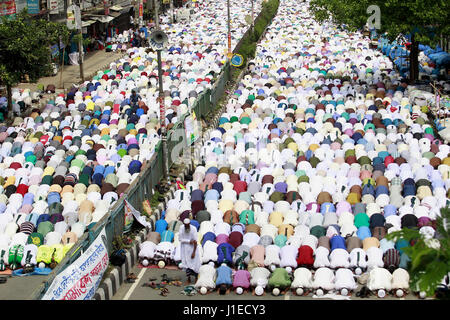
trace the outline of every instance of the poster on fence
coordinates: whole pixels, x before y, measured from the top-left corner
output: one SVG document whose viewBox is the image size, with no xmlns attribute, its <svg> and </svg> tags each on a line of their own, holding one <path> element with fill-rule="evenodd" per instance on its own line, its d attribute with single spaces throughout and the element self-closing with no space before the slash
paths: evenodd
<svg viewBox="0 0 450 320">
<path fill-rule="evenodd" d="M 146 227 L 152 228 L 151 227 L 151 223 L 147 222 L 144 216 L 141 216 L 141 213 L 137 210 L 126 200 L 124 200 L 125 219 L 124 234 L 130 230 L 134 219 L 142 225 Z M 126 229 L 128 230 L 125 232 L 125 228 Z M 128 221 L 127 220 L 127 215 L 128 217 Z"/>
<path fill-rule="evenodd" d="M 46 293 L 41 300 L 91 300 L 93 297 L 101 281 L 103 275 L 109 264 L 109 256 L 107 250 L 107 240 L 105 228 L 103 229 L 94 241 L 83 254 L 63 271 L 56 276 Z"/>
<path fill-rule="evenodd" d="M 134 220 L 132 210 L 130 204 L 126 201 L 124 201 L 124 225 L 123 234 L 125 234 L 129 232 L 130 231 Z"/>
<path fill-rule="evenodd" d="M 192 111 L 192 115 L 186 117 L 184 121 L 186 137 L 187 141 L 187 145 L 191 145 L 199 138 L 200 134 L 200 125 L 199 121 L 197 121 L 196 115 L 194 111 Z"/>
</svg>

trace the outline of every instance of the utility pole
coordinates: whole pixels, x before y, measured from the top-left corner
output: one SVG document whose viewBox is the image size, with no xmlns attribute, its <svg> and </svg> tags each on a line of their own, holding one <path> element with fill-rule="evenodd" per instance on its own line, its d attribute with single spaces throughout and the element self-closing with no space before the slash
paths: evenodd
<svg viewBox="0 0 450 320">
<path fill-rule="evenodd" d="M 228 34 L 228 51 L 227 60 L 230 60 L 231 52 L 231 35 L 230 14 L 230 0 L 227 0 L 227 16 Z"/>
<path fill-rule="evenodd" d="M 160 107 L 160 117 L 161 137 L 162 143 L 163 165 L 163 176 L 167 181 L 168 177 L 168 170 L 169 172 L 168 164 L 168 160 L 167 139 L 167 135 L 165 121 L 165 102 L 163 88 L 163 80 L 162 65 L 161 50 L 156 50 L 157 54 L 158 69 L 159 91 L 159 98 L 158 96 Z M 159 0 L 155 0 L 156 4 L 155 9 L 155 19 L 156 31 L 160 31 L 159 12 Z"/>
<path fill-rule="evenodd" d="M 154 2 L 155 18 L 155 27 L 158 31 L 160 29 L 159 24 L 159 0 L 153 0 Z"/>
<path fill-rule="evenodd" d="M 76 5 L 75 12 L 75 18 L 79 36 L 79 45 L 78 43 L 79 51 L 79 58 L 78 60 L 80 68 L 80 77 L 82 82 L 84 82 L 83 60 L 83 42 L 82 31 L 81 10 L 81 2 L 80 0 L 76 0 L 75 5 Z"/>
</svg>

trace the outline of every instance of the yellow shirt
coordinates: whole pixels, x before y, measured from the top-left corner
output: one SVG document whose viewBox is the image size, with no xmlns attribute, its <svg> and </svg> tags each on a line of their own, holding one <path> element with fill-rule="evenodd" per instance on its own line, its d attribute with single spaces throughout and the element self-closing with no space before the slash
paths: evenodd
<svg viewBox="0 0 450 320">
<path fill-rule="evenodd" d="M 366 237 L 362 242 L 363 246 L 363 250 L 366 251 L 370 248 L 373 247 L 374 247 L 378 248 L 380 245 L 380 243 L 378 239 L 374 237 Z"/>
<path fill-rule="evenodd" d="M 279 227 L 283 224 L 283 215 L 282 213 L 278 211 L 275 211 L 271 213 L 269 217 L 269 223 L 273 225 L 278 228 Z"/>
</svg>

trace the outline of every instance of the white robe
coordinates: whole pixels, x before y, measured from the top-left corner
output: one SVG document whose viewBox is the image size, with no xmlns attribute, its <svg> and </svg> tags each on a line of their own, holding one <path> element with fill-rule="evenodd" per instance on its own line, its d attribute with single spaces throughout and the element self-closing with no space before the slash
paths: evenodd
<svg viewBox="0 0 450 320">
<path fill-rule="evenodd" d="M 202 265 L 199 269 L 197 282 L 195 284 L 195 288 L 198 289 L 202 287 L 206 287 L 208 289 L 214 289 L 216 286 L 215 282 L 216 274 L 216 269 L 208 264 L 204 264 L 206 265 Z"/>
<path fill-rule="evenodd" d="M 377 267 L 381 269 L 384 265 L 383 256 L 383 252 L 381 248 L 374 247 L 370 247 L 366 252 L 367 256 L 367 261 L 368 269 L 370 270 Z"/>
<path fill-rule="evenodd" d="M 349 253 L 344 249 L 340 248 L 337 248 L 332 251 L 329 256 L 330 262 L 330 267 L 333 268 L 340 268 L 340 267 L 344 268 L 348 268 L 350 265 Z"/>
<path fill-rule="evenodd" d="M 409 288 L 409 283 L 410 277 L 408 271 L 402 268 L 397 268 L 392 274 L 392 289 L 399 289 L 408 290 Z"/>
<path fill-rule="evenodd" d="M 335 289 L 339 290 L 345 288 L 349 290 L 355 290 L 357 287 L 357 285 L 352 272 L 350 269 L 341 268 L 337 270 L 336 269 L 335 278 Z"/>
<path fill-rule="evenodd" d="M 217 250 L 218 245 L 214 242 L 209 240 L 207 241 L 206 241 L 203 247 L 202 263 L 207 263 L 211 260 L 213 261 L 217 261 L 218 257 Z"/>
<path fill-rule="evenodd" d="M 367 286 L 370 290 L 375 291 L 381 289 L 383 289 L 387 291 L 390 291 L 392 286 L 392 276 L 390 272 L 387 270 L 388 269 L 375 267 L 369 272 L 368 283 L 367 281 Z"/>
<path fill-rule="evenodd" d="M 287 267 L 296 268 L 297 266 L 297 261 L 296 261 L 298 250 L 296 247 L 289 245 L 285 245 L 285 246 L 281 248 L 280 253 L 281 262 L 280 263 L 280 267 L 284 268 Z"/>
<path fill-rule="evenodd" d="M 279 266 L 281 262 L 280 255 L 280 247 L 276 245 L 270 245 L 265 248 L 265 257 L 264 264 L 265 266 L 269 266 L 273 264 L 277 266 Z"/>
<path fill-rule="evenodd" d="M 327 267 L 331 266 L 330 265 L 330 262 L 328 257 L 329 255 L 329 251 L 327 248 L 320 246 L 316 249 L 315 253 L 314 268 Z"/>
<path fill-rule="evenodd" d="M 252 269 L 250 273 L 251 275 L 250 284 L 255 287 L 258 286 L 262 286 L 264 289 L 267 285 L 271 274 L 270 272 L 267 268 L 261 267 L 257 267 L 253 269 Z"/>
<path fill-rule="evenodd" d="M 314 275 L 314 278 L 312 286 L 315 289 L 321 288 L 325 290 L 332 290 L 335 288 L 334 283 L 334 275 L 333 271 L 329 268 L 323 267 L 325 268 L 321 268 L 317 269 Z"/>
<path fill-rule="evenodd" d="M 312 288 L 312 285 L 313 279 L 311 271 L 306 268 L 303 267 L 297 268 L 294 273 L 294 279 L 291 285 L 291 288 Z"/>
<path fill-rule="evenodd" d="M 22 257 L 21 264 L 23 266 L 25 266 L 27 262 L 27 253 L 30 252 L 30 258 L 29 263 L 33 265 L 34 265 L 38 264 L 36 262 L 37 253 L 38 249 L 36 245 L 32 244 L 28 244 L 24 246 L 23 259 Z"/>
<path fill-rule="evenodd" d="M 354 248 L 350 253 L 350 267 L 355 268 L 359 267 L 364 269 L 367 268 L 367 261 L 366 252 L 361 248 Z M 359 252 L 359 257 L 358 255 Z"/>
<path fill-rule="evenodd" d="M 150 241 L 146 241 L 140 244 L 140 250 L 138 256 L 143 259 L 145 259 L 143 258 L 152 259 L 154 256 L 156 248 L 157 245 L 154 243 Z"/>
<path fill-rule="evenodd" d="M 194 272 L 198 273 L 201 265 L 199 248 L 200 244 L 197 244 L 197 249 L 195 255 L 193 259 L 191 257 L 193 250 L 194 246 L 188 242 L 192 240 L 198 240 L 197 230 L 191 225 L 189 232 L 186 232 L 184 224 L 179 228 L 179 239 L 181 246 L 181 252 L 182 266 L 184 270 L 189 269 L 193 270 Z"/>
</svg>

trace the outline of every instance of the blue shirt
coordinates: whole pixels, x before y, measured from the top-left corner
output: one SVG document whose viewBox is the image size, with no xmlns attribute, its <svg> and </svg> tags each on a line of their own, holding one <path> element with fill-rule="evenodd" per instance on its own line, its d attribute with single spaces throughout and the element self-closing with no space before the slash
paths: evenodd
<svg viewBox="0 0 450 320">
<path fill-rule="evenodd" d="M 230 267 L 222 265 L 217 269 L 217 273 L 216 284 L 217 285 L 225 284 L 230 285 L 232 284 L 232 271 Z"/>
<path fill-rule="evenodd" d="M 361 241 L 368 237 L 371 237 L 371 233 L 369 228 L 366 226 L 360 226 L 357 231 L 357 235 L 361 240 Z"/>
<path fill-rule="evenodd" d="M 384 238 L 380 240 L 380 248 L 382 249 L 383 253 L 384 254 L 387 250 L 391 249 L 395 249 L 395 243 L 392 241 L 388 240 L 385 238 Z"/>
<path fill-rule="evenodd" d="M 191 220 L 190 222 L 191 226 L 195 227 L 197 231 L 200 229 L 200 225 L 198 221 L 194 220 Z"/>
<path fill-rule="evenodd" d="M 173 242 L 174 237 L 174 233 L 170 230 L 166 230 L 162 232 L 161 237 L 161 242 Z"/>
<path fill-rule="evenodd" d="M 245 225 L 241 223 L 237 223 L 233 224 L 231 228 L 231 232 L 232 232 L 236 231 L 242 233 L 240 234 L 244 234 L 245 230 Z"/>
<path fill-rule="evenodd" d="M 161 234 L 162 236 L 163 230 L 164 232 L 167 228 L 167 224 L 168 225 L 167 221 L 163 219 L 160 219 L 156 221 L 155 226 L 155 231 Z"/>
<path fill-rule="evenodd" d="M 48 205 L 49 206 L 53 203 L 57 202 L 61 202 L 61 198 L 59 193 L 57 192 L 50 192 L 47 197 Z"/>
<path fill-rule="evenodd" d="M 387 217 L 391 215 L 396 215 L 397 208 L 393 205 L 389 204 L 384 207 L 384 217 Z"/>
<path fill-rule="evenodd" d="M 232 254 L 235 250 L 233 246 L 231 244 L 227 243 L 221 243 L 217 248 L 218 258 L 217 262 L 220 264 L 224 262 L 228 263 L 232 263 Z"/>
<path fill-rule="evenodd" d="M 203 247 L 207 240 L 214 242 L 216 237 L 216 235 L 212 232 L 207 232 L 207 233 L 203 235 L 202 241 L 202 245 Z"/>
<path fill-rule="evenodd" d="M 191 196 L 191 202 L 198 200 L 203 200 L 203 191 L 199 189 L 195 189 L 197 190 L 192 191 Z"/>
<path fill-rule="evenodd" d="M 321 213 L 324 214 L 328 212 L 336 212 L 336 210 L 334 204 L 329 202 L 326 202 L 322 204 L 320 210 L 321 208 Z"/>
<path fill-rule="evenodd" d="M 334 235 L 330 240 L 331 247 L 331 251 L 332 251 L 338 248 L 345 249 L 346 251 L 346 246 L 345 239 L 341 236 Z"/>
<path fill-rule="evenodd" d="M 211 189 L 205 193 L 205 198 L 204 202 L 207 202 L 209 200 L 219 200 L 220 196 L 220 195 L 218 191 L 219 190 Z"/>
<path fill-rule="evenodd" d="M 403 239 L 399 239 L 395 244 L 395 247 L 398 251 L 399 249 L 400 254 L 402 254 L 404 253 L 403 248 L 408 247 L 410 246 L 409 242 L 407 240 Z"/>
</svg>

